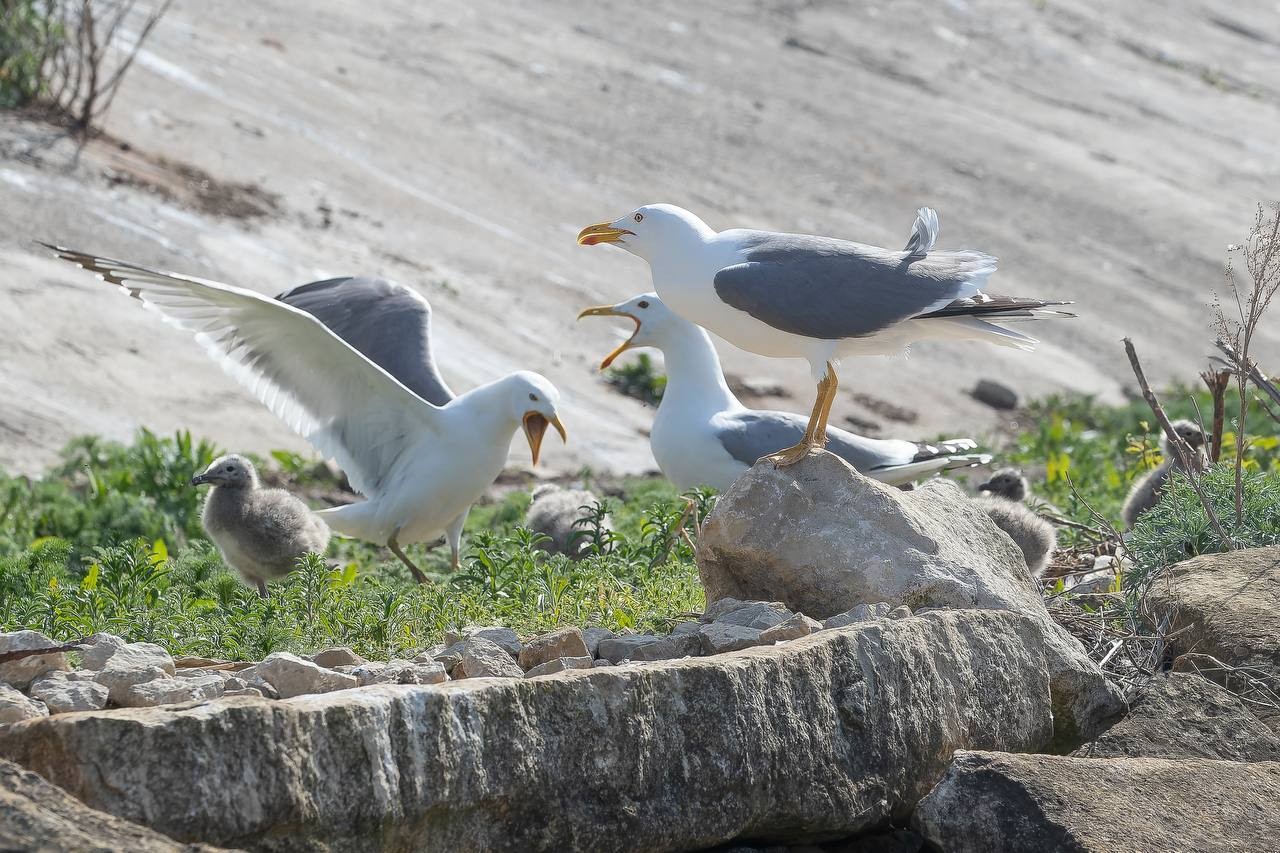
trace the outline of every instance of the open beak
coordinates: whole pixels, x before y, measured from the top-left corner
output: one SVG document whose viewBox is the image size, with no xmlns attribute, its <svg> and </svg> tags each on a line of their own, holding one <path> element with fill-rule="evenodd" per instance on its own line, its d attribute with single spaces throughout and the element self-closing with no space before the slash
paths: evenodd
<svg viewBox="0 0 1280 853">
<path fill-rule="evenodd" d="M 601 223 L 584 228 L 577 237 L 577 244 L 588 246 L 604 243 L 617 242 L 625 235 L 633 235 L 634 232 L 624 229 L 614 227 L 611 223 Z"/>
<path fill-rule="evenodd" d="M 596 306 L 584 310 L 579 314 L 578 319 L 589 316 L 611 316 L 622 317 L 632 320 L 635 324 L 635 329 L 630 336 L 603 359 L 599 367 L 600 371 L 608 368 L 619 355 L 631 347 L 632 343 L 640 329 L 641 323 L 639 319 L 627 313 L 617 310 L 611 306 Z"/>
<path fill-rule="evenodd" d="M 567 444 L 567 433 L 558 416 L 553 415 L 550 420 L 538 412 L 530 411 L 525 414 L 523 420 L 523 427 L 532 453 L 532 464 L 536 466 L 539 460 L 541 444 L 548 425 L 553 425 L 563 440 Z"/>
</svg>

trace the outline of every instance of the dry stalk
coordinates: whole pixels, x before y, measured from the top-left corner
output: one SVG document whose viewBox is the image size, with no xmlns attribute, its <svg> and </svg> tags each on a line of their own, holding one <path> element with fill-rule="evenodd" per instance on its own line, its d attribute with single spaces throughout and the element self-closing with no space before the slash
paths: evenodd
<svg viewBox="0 0 1280 853">
<path fill-rule="evenodd" d="M 1213 417 L 1209 448 L 1209 459 L 1211 463 L 1216 463 L 1220 460 L 1225 421 L 1225 396 L 1233 371 L 1225 370 L 1209 370 L 1199 374 L 1209 390 L 1213 401 Z"/>
<path fill-rule="evenodd" d="M 1198 499 L 1225 550 L 1235 550 L 1235 545 L 1203 490 L 1198 475 L 1202 470 L 1202 460 L 1175 431 L 1157 396 L 1152 389 L 1146 377 L 1131 339 L 1126 337 L 1123 341 L 1128 358 L 1144 398 L 1167 436 L 1171 448 L 1177 456 Z M 1238 430 L 1237 446 L 1241 441 Z"/>
</svg>

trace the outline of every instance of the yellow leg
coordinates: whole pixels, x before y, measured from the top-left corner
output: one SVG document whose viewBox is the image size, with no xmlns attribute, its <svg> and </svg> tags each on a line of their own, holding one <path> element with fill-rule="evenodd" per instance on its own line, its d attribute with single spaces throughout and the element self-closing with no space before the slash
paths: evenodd
<svg viewBox="0 0 1280 853">
<path fill-rule="evenodd" d="M 827 375 L 817 385 L 817 395 L 804 436 L 799 444 L 776 453 L 768 457 L 776 467 L 786 467 L 797 463 L 815 449 L 821 449 L 827 442 L 827 422 L 839 385 L 833 364 L 827 362 Z"/>
</svg>

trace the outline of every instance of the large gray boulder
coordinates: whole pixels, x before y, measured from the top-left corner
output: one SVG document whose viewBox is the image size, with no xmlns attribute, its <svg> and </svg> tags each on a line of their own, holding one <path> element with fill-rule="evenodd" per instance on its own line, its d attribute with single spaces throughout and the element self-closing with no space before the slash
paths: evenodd
<svg viewBox="0 0 1280 853">
<path fill-rule="evenodd" d="M 1272 690 L 1280 691 L 1280 547 L 1266 547 L 1197 557 L 1169 567 L 1147 596 L 1147 607 L 1154 619 L 1168 618 L 1169 644 L 1174 655 L 1188 653 L 1210 656 L 1231 667 L 1247 667 L 1253 677 L 1269 683 Z M 1230 674 L 1211 664 L 1203 669 L 1217 680 L 1230 681 Z"/>
<path fill-rule="evenodd" d="M 1128 715 L 1093 742 L 1077 750 L 1076 755 L 1083 757 L 1205 758 L 1251 762 L 1280 761 L 1280 737 L 1250 711 L 1239 698 L 1222 687 L 1198 675 L 1185 673 L 1172 673 L 1167 676 L 1153 679 L 1136 699 Z"/>
<path fill-rule="evenodd" d="M 758 462 L 723 494 L 701 528 L 697 563 L 709 602 L 722 598 L 778 600 L 791 609 L 824 620 L 865 604 L 887 602 L 912 608 L 984 608 L 1008 610 L 1032 616 L 1045 634 L 1056 717 L 1057 748 L 1069 749 L 1101 732 L 1124 709 L 1122 693 L 1087 656 L 1079 642 L 1051 620 L 1017 546 L 952 482 L 935 478 L 916 490 L 905 492 L 868 478 L 831 453 L 819 453 L 785 469 Z"/>
<path fill-rule="evenodd" d="M 65 787 L 86 803 L 177 837 L 276 850 L 556 851 L 684 850 L 750 837 L 836 838 L 904 818 L 942 774 L 956 749 L 1037 750 L 1050 742 L 1052 725 L 1042 634 L 1031 620 L 1014 614 L 972 609 L 824 631 L 785 644 L 681 661 L 567 671 L 550 678 L 462 681 L 439 686 L 382 686 L 279 701 L 233 698 L 193 707 L 99 711 L 0 729 L 0 752 Z"/>
<path fill-rule="evenodd" d="M 918 805 L 911 825 L 938 849 L 953 853 L 1024 853 L 1028 851 L 1077 851 L 1081 853 L 1116 853 L 1120 851 L 1194 851 L 1198 853 L 1239 852 L 1275 849 L 1280 835 L 1280 812 L 1274 807 L 1280 796 L 1280 764 L 1205 760 L 1125 759 L 1089 759 L 1058 756 L 960 752 L 942 780 Z"/>
<path fill-rule="evenodd" d="M 179 843 L 152 830 L 90 808 L 37 775 L 8 761 L 0 760 L 0 851 L 38 851 L 42 853 L 84 853 L 88 851 L 128 851 L 132 853 L 213 853 L 220 848 Z"/>
</svg>

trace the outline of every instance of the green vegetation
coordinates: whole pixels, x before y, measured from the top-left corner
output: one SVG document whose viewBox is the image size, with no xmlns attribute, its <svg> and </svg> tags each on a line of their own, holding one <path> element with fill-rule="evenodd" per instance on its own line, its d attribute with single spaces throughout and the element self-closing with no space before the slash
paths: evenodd
<svg viewBox="0 0 1280 853">
<path fill-rule="evenodd" d="M 350 540 L 335 540 L 327 560 L 310 558 L 262 600 L 226 568 L 199 528 L 199 493 L 188 481 L 216 455 L 213 447 L 182 434 L 164 439 L 144 430 L 130 447 L 94 439 L 77 439 L 66 448 L 61 462 L 40 482 L 0 476 L 0 631 L 29 626 L 62 640 L 102 631 L 159 643 L 176 653 L 257 659 L 274 650 L 304 651 L 338 642 L 382 658 L 431 645 L 450 627 L 471 623 L 508 625 L 527 635 L 566 623 L 644 629 L 661 627 L 681 612 L 699 609 L 704 601 L 689 547 L 674 530 L 685 503 L 669 485 L 653 480 L 624 480 L 622 503 L 585 513 L 582 526 L 592 554 L 578 563 L 538 550 L 536 536 L 518 526 L 529 497 L 523 489 L 472 511 L 462 570 L 448 576 L 446 549 L 413 548 L 420 565 L 436 568 L 429 585 L 412 584 L 404 568 L 382 549 Z M 309 495 L 320 484 L 310 479 L 317 466 L 291 454 L 274 454 L 291 489 Z M 598 524 L 601 509 L 611 510 L 617 533 L 609 533 Z M 710 495 L 697 493 L 702 513 L 709 508 Z"/>
<path fill-rule="evenodd" d="M 199 526 L 200 492 L 188 483 L 218 452 L 184 433 L 165 438 L 143 430 L 129 447 L 88 437 L 73 441 L 43 479 L 0 476 L 0 631 L 30 626 L 64 640 L 103 630 L 164 645 L 174 653 L 257 659 L 274 650 L 306 651 L 338 642 L 381 659 L 427 647 L 451 627 L 469 623 L 508 625 L 525 635 L 568 624 L 659 630 L 704 603 L 690 548 L 675 532 L 685 501 L 663 480 L 633 478 L 614 485 L 619 498 L 585 513 L 581 524 L 592 553 L 579 563 L 541 552 L 533 535 L 519 526 L 530 497 L 522 488 L 475 507 L 469 519 L 461 570 L 449 573 L 447 548 L 413 545 L 410 553 L 432 580 L 419 587 L 384 549 L 337 537 L 325 559 L 311 558 L 272 588 L 265 602 L 224 567 Z M 1097 530 L 1106 521 L 1118 524 L 1119 508 L 1132 481 L 1158 460 L 1151 415 L 1140 403 L 1111 409 L 1085 399 L 1053 398 L 1031 406 L 1024 428 L 1009 438 L 1000 462 L 1025 467 L 1039 496 L 1055 504 L 1067 518 Z M 1235 519 L 1232 468 L 1224 462 L 1200 481 L 1239 546 L 1280 542 L 1280 444 L 1265 413 L 1259 411 L 1246 457 L 1245 514 Z M 1148 514 L 1132 533 L 1125 591 L 1136 594 L 1170 562 L 1222 548 L 1186 479 L 1179 479 L 1160 508 Z M 347 498 L 327 468 L 306 457 L 281 451 L 272 454 L 269 478 L 320 506 Z M 1171 417 L 1195 416 L 1195 405 L 1208 414 L 1212 404 L 1197 391 L 1183 390 L 1165 395 Z M 1093 534 L 1063 529 L 1062 544 L 1091 547 Z M 712 494 L 696 491 L 701 516 L 710 508 Z M 1234 435 L 1225 436 L 1223 459 L 1234 458 Z M 607 532 L 598 522 L 607 508 L 617 532 Z"/>
<path fill-rule="evenodd" d="M 661 401 L 668 378 L 663 374 L 656 372 L 655 366 L 649 354 L 641 352 L 636 359 L 618 366 L 609 368 L 606 372 L 606 381 L 621 393 L 655 406 Z"/>
<path fill-rule="evenodd" d="M 38 0 L 0 0 L 0 109 L 24 106 L 46 94 L 45 65 L 48 57 L 56 50 L 63 40 L 62 28 L 48 16 L 48 3 Z"/>
</svg>

